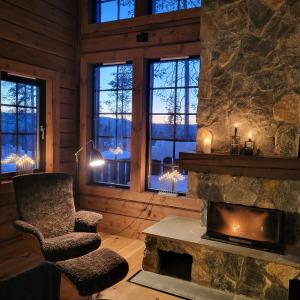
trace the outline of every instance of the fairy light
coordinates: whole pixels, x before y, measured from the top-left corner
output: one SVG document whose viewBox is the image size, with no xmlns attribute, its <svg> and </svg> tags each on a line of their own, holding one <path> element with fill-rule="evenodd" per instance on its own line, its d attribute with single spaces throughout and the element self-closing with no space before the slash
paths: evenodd
<svg viewBox="0 0 300 300">
<path fill-rule="evenodd" d="M 3 160 L 0 162 L 3 164 L 7 164 L 16 163 L 16 162 L 19 158 L 17 154 L 13 153 L 12 153 Z"/>
</svg>

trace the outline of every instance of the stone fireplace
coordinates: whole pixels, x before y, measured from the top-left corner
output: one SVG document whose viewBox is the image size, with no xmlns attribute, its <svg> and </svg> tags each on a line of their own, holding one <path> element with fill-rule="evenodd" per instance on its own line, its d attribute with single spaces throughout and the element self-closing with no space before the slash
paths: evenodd
<svg viewBox="0 0 300 300">
<path fill-rule="evenodd" d="M 256 299 L 287 299 L 289 280 L 300 277 L 300 190 L 299 161 L 296 169 L 285 177 L 284 160 L 272 167 L 272 159 L 265 164 L 259 160 L 247 161 L 246 166 L 250 171 L 246 175 L 239 159 L 228 169 L 228 155 L 226 164 L 220 167 L 220 172 L 208 171 L 218 169 L 208 165 L 205 171 L 189 171 L 189 196 L 201 199 L 203 203 L 199 216 L 200 220 L 189 220 L 184 218 L 172 217 L 162 221 L 146 231 L 146 247 L 143 267 L 148 271 L 159 272 L 159 261 L 158 250 L 191 255 L 193 259 L 191 271 L 191 281 L 214 288 L 244 295 Z M 250 133 L 255 142 L 260 157 L 295 158 L 299 156 L 300 111 L 300 1 L 293 0 L 203 0 L 201 15 L 201 72 L 199 89 L 197 152 L 202 154 L 204 139 L 209 138 L 212 142 L 212 150 L 213 154 L 230 152 L 230 138 L 233 134 L 234 124 L 238 123 L 238 130 L 242 147 Z M 282 226 L 282 238 L 278 232 L 273 235 L 274 241 L 286 245 L 286 254 L 282 255 L 259 250 L 202 239 L 200 234 L 206 233 L 208 205 L 216 202 L 248 207 L 276 210 L 284 213 L 284 219 L 275 226 Z"/>
</svg>

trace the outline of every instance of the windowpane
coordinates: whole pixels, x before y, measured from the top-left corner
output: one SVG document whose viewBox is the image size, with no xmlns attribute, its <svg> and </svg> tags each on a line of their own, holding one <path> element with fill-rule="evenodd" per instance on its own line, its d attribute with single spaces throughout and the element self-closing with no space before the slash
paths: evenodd
<svg viewBox="0 0 300 300">
<path fill-rule="evenodd" d="M 148 135 L 148 159 L 149 163 L 148 170 L 148 188 L 158 190 L 176 193 L 185 193 L 187 189 L 187 174 L 180 174 L 178 165 L 179 152 L 186 151 L 195 151 L 196 147 L 196 116 L 198 101 L 198 83 L 200 67 L 199 59 L 183 59 L 164 62 L 153 62 L 150 66 L 149 119 L 150 124 Z"/>
<path fill-rule="evenodd" d="M 183 140 L 194 140 L 196 135 L 196 127 L 197 129 L 196 120 L 196 115 L 177 115 L 176 118 L 176 139 Z"/>
<path fill-rule="evenodd" d="M 123 65 L 117 65 L 108 67 L 102 66 L 95 67 L 95 72 L 94 76 L 95 80 L 94 109 L 94 136 L 98 150 L 101 152 L 106 161 L 105 165 L 93 172 L 93 181 L 113 185 L 118 185 L 129 186 L 130 182 L 131 136 L 132 112 L 132 64 L 125 64 Z M 97 83 L 100 87 L 98 90 Z M 101 114 L 98 114 L 99 110 Z"/>
<path fill-rule="evenodd" d="M 39 99 L 40 94 L 39 89 L 38 82 L 32 80 L 14 76 L 3 73 L 1 84 L 1 107 L 1 167 L 1 173 L 20 172 L 40 167 L 40 163 L 39 159 L 42 157 L 42 153 L 38 156 L 38 146 L 42 141 L 38 142 L 39 130 L 38 132 L 39 123 L 43 121 L 38 115 L 38 106 L 41 106 Z M 27 164 L 31 165 L 30 169 Z"/>
<path fill-rule="evenodd" d="M 16 103 L 16 83 L 7 81 L 1 81 L 1 104 L 15 105 Z"/>
<path fill-rule="evenodd" d="M 193 8 L 200 7 L 201 5 L 201 0 L 152 0 L 152 13 L 155 14 L 163 13 L 180 10 Z"/>
<path fill-rule="evenodd" d="M 175 89 L 156 89 L 151 92 L 153 104 L 152 107 L 152 113 L 174 113 L 175 111 L 175 100 L 174 102 L 175 96 Z"/>
<path fill-rule="evenodd" d="M 152 130 L 151 134 L 153 139 L 173 139 L 174 135 L 174 119 L 173 115 L 153 115 L 152 118 Z"/>
<path fill-rule="evenodd" d="M 120 20 L 124 19 L 133 18 L 134 16 L 134 7 L 135 1 L 133 0 L 96 0 L 95 3 L 95 22 L 97 23 L 101 23 Z"/>
<path fill-rule="evenodd" d="M 197 112 L 198 100 L 198 88 L 179 88 L 181 89 L 177 89 L 176 99 L 176 113 L 183 114 L 192 114 Z"/>
<path fill-rule="evenodd" d="M 176 63 L 174 62 L 158 62 L 160 63 L 155 63 L 151 64 L 151 88 L 158 88 L 175 87 L 176 79 Z"/>
<path fill-rule="evenodd" d="M 16 132 L 16 107 L 8 106 L 1 106 L 1 118 L 2 128 L 1 126 L 2 133 L 12 133 Z"/>
</svg>

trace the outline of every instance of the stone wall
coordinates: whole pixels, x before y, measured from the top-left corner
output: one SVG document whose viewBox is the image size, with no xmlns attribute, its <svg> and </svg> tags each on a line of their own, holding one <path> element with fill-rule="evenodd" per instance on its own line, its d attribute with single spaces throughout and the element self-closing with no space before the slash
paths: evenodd
<svg viewBox="0 0 300 300">
<path fill-rule="evenodd" d="M 212 136 L 212 147 L 214 152 L 229 152 L 231 136 L 234 130 L 234 124 L 238 123 L 238 132 L 241 137 L 241 141 L 245 141 L 251 132 L 262 156 L 297 157 L 299 145 L 300 103 L 300 0 L 203 0 L 201 20 L 201 37 L 202 45 L 201 60 L 200 95 L 197 120 L 198 125 L 197 150 L 201 152 L 203 138 L 206 134 Z M 273 180 L 258 178 L 235 177 L 224 175 L 189 173 L 189 195 L 204 200 L 205 205 L 208 201 L 222 201 L 284 210 L 287 214 L 285 220 L 285 239 L 288 244 L 300 244 L 300 182 Z M 202 225 L 206 220 L 206 204 L 201 212 Z"/>
<path fill-rule="evenodd" d="M 203 135 L 212 134 L 212 147 L 214 151 L 229 152 L 230 137 L 233 133 L 234 124 L 238 123 L 241 141 L 245 141 L 250 131 L 263 155 L 278 155 L 284 157 L 296 157 L 298 153 L 299 138 L 300 90 L 300 0 L 203 0 L 201 23 L 201 37 L 202 47 L 201 62 L 202 66 L 200 82 L 200 97 L 197 122 L 199 126 L 197 147 L 200 152 Z"/>
</svg>

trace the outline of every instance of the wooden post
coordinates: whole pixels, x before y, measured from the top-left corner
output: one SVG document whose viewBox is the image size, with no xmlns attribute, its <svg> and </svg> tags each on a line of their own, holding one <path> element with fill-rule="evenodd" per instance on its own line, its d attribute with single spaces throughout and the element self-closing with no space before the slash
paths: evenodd
<svg viewBox="0 0 300 300">
<path fill-rule="evenodd" d="M 131 153 L 131 179 L 130 190 L 136 192 L 143 192 L 145 188 L 146 152 L 146 141 L 147 101 L 147 91 L 146 87 L 147 79 L 147 73 L 146 62 L 143 57 L 137 57 L 133 62 L 134 67 L 133 70 L 133 99 L 132 130 Z"/>
</svg>

